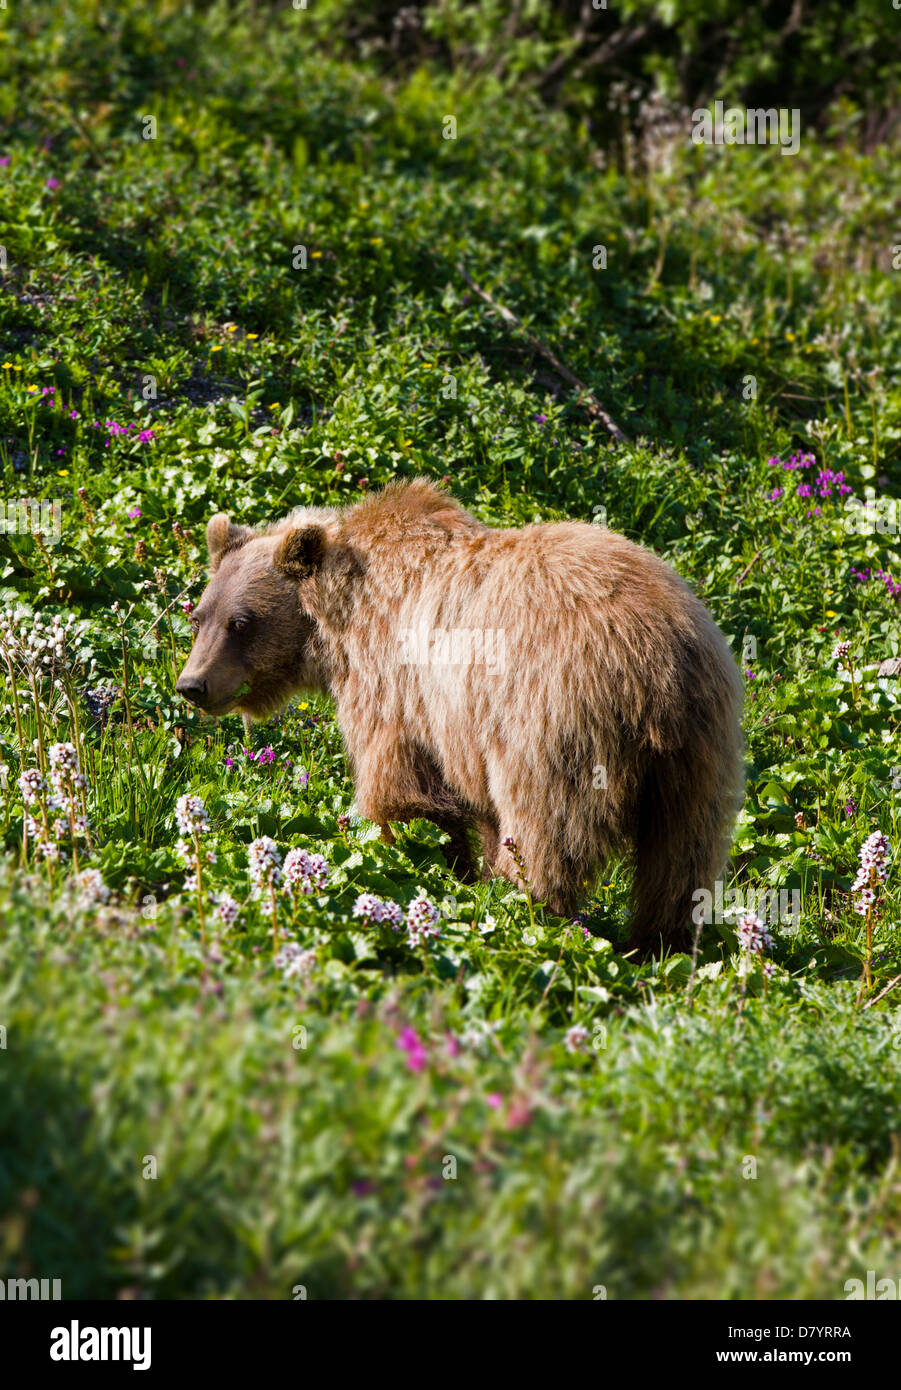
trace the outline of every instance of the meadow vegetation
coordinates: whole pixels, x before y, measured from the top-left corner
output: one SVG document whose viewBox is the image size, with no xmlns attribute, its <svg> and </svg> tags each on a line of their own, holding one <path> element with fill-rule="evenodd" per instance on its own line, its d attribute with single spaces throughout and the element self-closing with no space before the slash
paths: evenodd
<svg viewBox="0 0 901 1390">
<path fill-rule="evenodd" d="M 901 998 L 898 924 L 899 678 L 901 574 L 894 503 L 901 473 L 898 161 L 865 99 L 884 87 L 882 7 L 856 6 L 870 77 L 812 110 L 798 152 L 691 144 L 679 50 L 656 6 L 660 64 L 636 40 L 629 70 L 597 73 L 552 17 L 505 26 L 494 5 L 432 5 L 408 42 L 378 43 L 374 8 L 70 3 L 0 10 L 0 463 L 7 526 L 0 542 L 0 1273 L 61 1278 L 70 1297 L 407 1298 L 675 1298 L 842 1298 L 845 1279 L 901 1270 Z M 726 906 L 751 907 L 765 893 L 797 894 L 798 912 L 755 933 L 734 913 L 703 932 L 696 956 L 624 957 L 630 865 L 615 862 L 568 922 L 503 881 L 468 887 L 447 870 L 436 826 L 415 821 L 389 847 L 360 816 L 329 700 L 307 696 L 247 735 L 238 716 L 207 721 L 174 695 L 206 569 L 203 526 L 214 511 L 262 524 L 299 505 L 348 505 L 394 478 L 433 477 L 494 526 L 562 517 L 601 522 L 662 554 L 700 594 L 729 638 L 746 680 L 747 791 L 722 892 Z M 750 54 L 738 43 L 709 99 L 745 92 Z M 23 499 L 59 503 L 59 535 L 19 522 Z M 676 6 L 690 48 L 700 7 Z M 839 10 L 825 5 L 804 64 Z M 536 339 L 584 385 L 564 381 Z M 516 314 L 512 325 L 473 286 Z"/>
</svg>

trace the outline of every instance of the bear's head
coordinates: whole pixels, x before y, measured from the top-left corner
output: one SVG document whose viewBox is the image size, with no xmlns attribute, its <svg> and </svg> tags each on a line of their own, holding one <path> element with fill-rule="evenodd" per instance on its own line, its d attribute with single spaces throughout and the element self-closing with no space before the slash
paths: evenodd
<svg viewBox="0 0 901 1390">
<path fill-rule="evenodd" d="M 314 614 L 309 610 L 309 587 L 303 582 L 319 575 L 327 556 L 329 524 L 336 514 L 328 509 L 302 509 L 266 533 L 232 523 L 224 513 L 213 516 L 205 529 L 212 577 L 190 619 L 195 635 L 191 654 L 175 686 L 179 694 L 206 712 L 218 716 L 236 710 L 260 718 L 277 711 L 295 691 L 328 689 L 328 674 Z"/>
</svg>

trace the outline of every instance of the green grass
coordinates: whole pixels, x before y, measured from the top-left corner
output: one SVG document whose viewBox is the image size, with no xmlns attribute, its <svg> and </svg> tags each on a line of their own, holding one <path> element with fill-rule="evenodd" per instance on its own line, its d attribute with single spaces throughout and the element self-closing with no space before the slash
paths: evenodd
<svg viewBox="0 0 901 1390">
<path fill-rule="evenodd" d="M 62 1277 L 64 1296 L 247 1297 L 493 1298 L 647 1298 L 842 1298 L 845 1278 L 894 1272 L 901 1259 L 897 1116 L 901 1087 L 901 992 L 877 998 L 901 970 L 896 872 L 881 886 L 870 985 L 861 987 L 867 940 L 850 894 L 861 843 L 878 829 L 898 846 L 898 680 L 876 672 L 900 648 L 899 602 L 878 572 L 899 577 L 895 535 L 849 529 L 842 494 L 798 496 L 827 467 L 858 495 L 898 495 L 901 437 L 895 153 L 856 148 L 852 104 L 833 105 L 793 159 L 771 148 L 703 149 L 677 135 L 636 136 L 630 159 L 616 158 L 573 110 L 539 104 L 496 76 L 425 61 L 386 73 L 377 53 L 349 53 L 320 17 L 314 45 L 291 9 L 259 15 L 118 5 L 114 16 L 80 0 L 30 19 L 0 11 L 0 231 L 0 460 L 6 496 L 60 501 L 60 544 L 0 534 L 0 604 L 40 618 L 75 616 L 58 687 L 17 665 L 0 668 L 0 839 L 0 1274 Z M 747 674 L 748 784 L 725 890 L 800 894 L 798 929 L 774 928 L 772 978 L 741 955 L 729 924 L 705 931 L 699 955 L 638 964 L 616 953 L 627 932 L 628 865 L 614 863 L 575 924 L 547 915 L 506 883 L 464 887 L 446 870 L 436 827 L 417 821 L 390 848 L 352 811 L 353 787 L 329 701 L 310 696 L 246 739 L 239 718 L 204 722 L 173 695 L 191 635 L 181 604 L 204 588 L 203 524 L 214 510 L 262 523 L 300 504 L 346 504 L 395 477 L 439 478 L 490 524 L 593 517 L 661 552 L 706 600 Z M 16 783 L 37 739 L 81 742 L 91 836 L 79 856 L 112 890 L 106 905 L 80 899 L 69 861 L 50 868 L 22 852 L 24 807 Z M 275 965 L 267 900 L 252 898 L 247 847 L 260 834 L 328 857 L 328 886 L 278 910 L 279 932 L 316 956 L 305 975 Z M 467 288 L 460 265 L 572 368 L 629 436 L 618 445 L 534 349 Z M 364 891 L 408 905 L 421 887 L 443 910 L 440 937 L 425 947 L 352 915 Z M 210 813 L 203 924 L 177 852 L 176 798 L 197 793 Z M 241 907 L 234 927 L 217 922 L 213 897 L 228 892 Z M 115 698 L 102 720 L 85 696 L 109 683 Z M 801 471 L 770 463 L 804 454 L 815 462 Z M 849 671 L 832 658 L 837 640 L 850 641 Z"/>
</svg>

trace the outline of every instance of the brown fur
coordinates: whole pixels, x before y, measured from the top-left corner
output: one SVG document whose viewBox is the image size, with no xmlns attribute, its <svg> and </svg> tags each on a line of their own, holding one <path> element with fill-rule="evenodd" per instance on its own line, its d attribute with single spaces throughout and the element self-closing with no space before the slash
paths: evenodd
<svg viewBox="0 0 901 1390">
<path fill-rule="evenodd" d="M 426 816 L 447 831 L 458 872 L 472 873 L 472 831 L 481 839 L 486 869 L 517 881 L 516 867 L 502 840 L 516 840 L 535 896 L 558 913 L 574 911 L 592 877 L 613 852 L 631 851 L 636 865 L 631 944 L 641 950 L 688 945 L 693 892 L 711 887 L 727 853 L 741 777 L 740 681 L 732 655 L 705 607 L 663 561 L 620 536 L 593 525 L 555 522 L 506 531 L 486 527 L 427 482 L 390 486 L 346 511 L 303 509 L 261 534 L 213 517 L 207 529 L 214 575 L 196 613 L 199 636 L 178 686 L 214 713 L 237 707 L 256 716 L 267 714 L 301 687 L 331 691 L 354 771 L 358 810 L 390 834 L 390 823 Z M 417 664 L 403 659 L 403 633 L 422 630 L 503 631 L 506 661 Z M 237 610 L 254 615 L 246 628 L 230 633 L 228 623 Z"/>
</svg>

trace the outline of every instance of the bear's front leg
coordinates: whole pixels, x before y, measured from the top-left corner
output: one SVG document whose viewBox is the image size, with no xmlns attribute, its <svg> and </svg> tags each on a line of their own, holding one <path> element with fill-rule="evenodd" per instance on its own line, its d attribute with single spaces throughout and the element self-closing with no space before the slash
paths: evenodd
<svg viewBox="0 0 901 1390">
<path fill-rule="evenodd" d="M 395 838 L 389 822 L 406 823 L 417 818 L 429 819 L 449 836 L 449 843 L 442 847 L 448 865 L 463 880 L 474 881 L 476 876 L 473 855 L 468 833 L 470 818 L 460 801 L 446 783 L 436 762 L 426 750 L 401 738 L 391 736 L 383 728 L 367 745 L 354 756 L 357 807 L 361 814 L 380 826 L 383 843 L 394 844 Z"/>
</svg>

